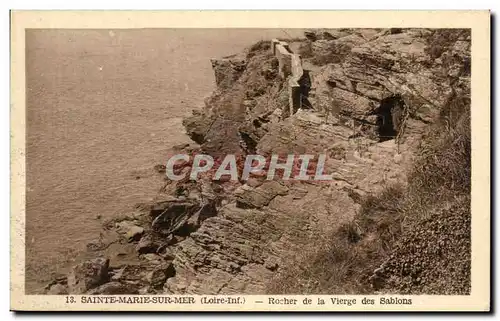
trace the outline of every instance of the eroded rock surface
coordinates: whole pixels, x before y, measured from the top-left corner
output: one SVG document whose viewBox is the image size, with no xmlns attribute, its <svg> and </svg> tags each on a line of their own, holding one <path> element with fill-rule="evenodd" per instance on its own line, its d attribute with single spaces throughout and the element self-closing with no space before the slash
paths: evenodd
<svg viewBox="0 0 500 321">
<path fill-rule="evenodd" d="M 68 283 L 69 292 L 75 294 L 81 294 L 102 284 L 108 281 L 108 277 L 109 259 L 103 258 L 97 258 L 92 260 L 86 261 L 79 264 L 74 267 L 71 272 L 68 276 L 67 285 Z"/>
<path fill-rule="evenodd" d="M 112 257 L 110 272 L 106 259 L 78 266 L 68 284 L 70 292 L 115 293 L 136 293 L 257 294 L 266 292 L 266 286 L 283 267 L 298 262 L 303 254 L 315 250 L 317 241 L 354 217 L 363 198 L 394 182 L 405 183 L 405 168 L 412 162 L 413 154 L 428 124 L 432 123 L 454 91 L 468 91 L 470 35 L 457 33 L 448 39 L 443 51 L 435 51 L 433 33 L 425 29 L 326 29 L 306 32 L 306 39 L 292 44 L 291 48 L 309 48 L 308 55 L 303 57 L 304 76 L 300 80 L 303 91 L 302 107 L 291 115 L 282 112 L 288 108 L 287 80 L 278 77 L 278 62 L 271 52 L 269 43 L 261 42 L 251 47 L 245 54 L 212 61 L 217 89 L 206 101 L 206 107 L 183 121 L 187 132 L 199 146 L 194 150 L 215 156 L 229 154 L 327 154 L 326 171 L 334 176 L 332 181 L 265 181 L 252 177 L 248 181 L 230 182 L 167 182 L 158 200 L 142 207 L 142 212 L 125 223 L 118 224 L 117 243 L 124 255 Z M 397 268 L 406 264 L 393 259 L 386 267 Z M 59 292 L 65 289 L 52 286 L 49 291 Z M 180 149 L 193 152 L 187 145 Z M 132 245 L 132 254 L 124 247 Z M 135 257 L 132 263 L 123 258 Z"/>
</svg>

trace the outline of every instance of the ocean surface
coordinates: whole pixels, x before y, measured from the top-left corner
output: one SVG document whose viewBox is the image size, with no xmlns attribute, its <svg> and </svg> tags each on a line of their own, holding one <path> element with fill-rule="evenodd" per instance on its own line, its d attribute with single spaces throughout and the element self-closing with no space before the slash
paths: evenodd
<svg viewBox="0 0 500 321">
<path fill-rule="evenodd" d="M 184 116 L 203 106 L 203 100 L 214 88 L 214 79 L 210 59 L 234 54 L 260 40 L 301 36 L 303 30 L 259 29 L 167 29 L 71 30 L 27 30 L 26 35 L 27 180 L 26 217 L 26 289 L 28 294 L 42 287 L 56 274 L 65 273 L 88 242 L 98 237 L 103 220 L 131 211 L 136 203 L 147 201 L 153 198 L 161 186 L 162 178 L 152 170 L 155 164 L 165 163 L 166 152 L 172 145 L 189 142 L 181 123 Z"/>
</svg>

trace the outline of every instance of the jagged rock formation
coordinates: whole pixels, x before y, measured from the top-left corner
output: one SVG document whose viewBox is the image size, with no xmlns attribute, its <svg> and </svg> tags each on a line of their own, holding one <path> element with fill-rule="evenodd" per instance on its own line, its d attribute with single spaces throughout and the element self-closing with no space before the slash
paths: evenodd
<svg viewBox="0 0 500 321">
<path fill-rule="evenodd" d="M 311 96 L 315 96 L 317 109 L 329 113 L 346 121 L 351 121 L 358 126 L 360 131 L 383 138 L 392 138 L 399 129 L 401 117 L 394 117 L 402 113 L 403 104 L 411 115 L 406 124 L 409 137 L 421 121 L 428 122 L 433 120 L 451 93 L 453 87 L 467 91 L 456 84 L 467 86 L 468 71 L 464 69 L 465 62 L 471 58 L 463 44 L 467 44 L 466 37 L 455 42 L 449 53 L 456 61 L 444 64 L 428 54 L 429 48 L 426 38 L 431 31 L 417 29 L 395 34 L 381 32 L 369 41 L 350 47 L 349 54 L 337 63 L 329 64 L 321 69 L 314 78 Z M 324 40 L 334 43 L 340 40 Z"/>
<path fill-rule="evenodd" d="M 137 293 L 257 294 L 266 292 L 269 283 L 285 266 L 298 263 L 305 252 L 313 252 L 324 235 L 332 234 L 340 225 L 353 219 L 363 198 L 394 182 L 405 183 L 407 167 L 411 164 L 415 150 L 428 126 L 440 112 L 451 93 L 469 91 L 470 34 L 458 33 L 438 53 L 433 47 L 430 29 L 343 29 L 307 31 L 306 39 L 290 43 L 289 51 L 303 55 L 300 61 L 303 72 L 297 81 L 300 91 L 300 107 L 290 109 L 290 79 L 294 74 L 281 72 L 282 64 L 270 42 L 258 42 L 244 54 L 212 61 L 217 88 L 205 103 L 205 108 L 185 120 L 184 125 L 189 135 L 200 147 L 193 150 L 216 156 L 228 154 L 323 153 L 328 155 L 326 171 L 333 174 L 333 182 L 318 182 L 262 181 L 255 178 L 238 182 L 210 181 L 166 183 L 158 201 L 140 207 L 135 214 L 125 220 L 144 229 L 130 228 L 105 246 L 96 246 L 98 253 L 110 255 L 109 244 L 121 244 L 125 256 L 111 258 L 108 283 L 96 282 L 82 288 L 70 287 L 70 291 L 99 293 L 124 292 L 126 287 Z M 133 263 L 120 263 L 124 257 L 138 256 L 140 260 Z M 65 282 L 57 282 L 47 288 L 54 293 Z M 182 150 L 194 151 L 185 145 Z"/>
</svg>

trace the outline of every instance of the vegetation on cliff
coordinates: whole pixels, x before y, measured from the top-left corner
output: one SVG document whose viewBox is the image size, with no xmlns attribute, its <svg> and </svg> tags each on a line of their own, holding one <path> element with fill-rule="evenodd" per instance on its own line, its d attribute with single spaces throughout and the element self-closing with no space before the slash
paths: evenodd
<svg viewBox="0 0 500 321">
<path fill-rule="evenodd" d="M 366 196 L 361 203 L 361 207 L 352 221 L 344 224 L 321 242 L 316 252 L 306 256 L 297 264 L 289 268 L 272 282 L 267 291 L 274 293 L 381 293 L 432 294 L 470 294 L 471 280 L 471 214 L 470 210 L 471 168 L 470 93 L 456 84 L 471 72 L 468 57 L 450 55 L 450 49 L 469 31 L 444 29 L 426 34 L 427 46 L 425 52 L 433 58 L 447 61 L 434 75 L 446 78 L 453 86 L 447 100 L 439 110 L 438 114 L 427 128 L 417 149 L 413 161 L 407 171 L 407 182 L 386 185 L 381 192 Z M 458 74 L 449 75 L 451 61 L 457 62 L 462 68 Z"/>
<path fill-rule="evenodd" d="M 291 51 L 306 50 L 307 54 L 302 57 L 301 108 L 290 113 L 288 80 L 280 72 L 284 62 L 271 51 L 270 42 L 258 42 L 243 54 L 212 60 L 217 88 L 206 101 L 206 107 L 184 120 L 186 131 L 197 145 L 174 147 L 172 153 L 205 153 L 215 157 L 228 154 L 327 154 L 326 171 L 334 177 L 330 182 L 266 180 L 256 177 L 230 182 L 209 180 L 166 182 L 155 201 L 141 206 L 131 217 L 109 224 L 109 231 L 117 227 L 118 240 L 139 262 L 127 263 L 115 253 L 102 267 L 108 272 L 88 279 L 85 266 L 75 269 L 73 279 L 84 279 L 84 287 L 73 281 L 69 287 L 104 293 L 114 292 L 218 294 L 305 293 L 388 293 L 465 294 L 470 292 L 470 69 L 470 31 L 414 29 L 339 29 L 307 31 L 306 38 L 289 41 Z M 108 257 L 107 246 L 97 242 L 94 247 Z M 192 165 L 186 162 L 179 170 L 188 172 Z M 115 284 L 91 289 L 102 282 Z M 158 165 L 156 169 L 164 174 L 166 166 Z"/>
<path fill-rule="evenodd" d="M 436 124 L 431 126 L 419 149 L 418 156 L 409 172 L 407 185 L 397 184 L 385 187 L 380 193 L 366 197 L 353 221 L 344 224 L 322 243 L 317 245 L 320 250 L 290 269 L 271 284 L 269 291 L 273 293 L 371 293 L 375 292 L 417 294 L 469 294 L 471 283 L 470 277 L 471 259 L 470 226 L 471 152 L 470 100 L 467 96 L 452 97 L 444 107 Z"/>
</svg>

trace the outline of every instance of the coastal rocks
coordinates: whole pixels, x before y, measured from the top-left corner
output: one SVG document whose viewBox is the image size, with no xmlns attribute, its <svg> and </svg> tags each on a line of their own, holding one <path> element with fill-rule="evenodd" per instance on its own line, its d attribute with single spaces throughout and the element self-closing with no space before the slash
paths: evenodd
<svg viewBox="0 0 500 321">
<path fill-rule="evenodd" d="M 71 272 L 68 276 L 67 284 L 68 282 L 69 293 L 74 294 L 80 294 L 84 293 L 88 290 L 96 287 L 106 282 L 108 278 L 109 259 L 103 258 L 96 258 L 91 260 L 86 261 L 74 266 Z"/>
<path fill-rule="evenodd" d="M 232 55 L 234 56 L 225 57 L 221 59 L 211 59 L 212 67 L 214 71 L 216 85 L 222 90 L 226 90 L 230 88 L 242 74 L 246 67 L 246 61 L 244 55 Z"/>
<path fill-rule="evenodd" d="M 241 293 L 254 294 L 265 293 L 267 285 L 280 268 L 295 258 L 312 249 L 315 237 L 334 229 L 337 223 L 355 214 L 354 201 L 337 191 L 327 192 L 319 186 L 306 184 L 300 188 L 290 189 L 277 182 L 267 181 L 257 188 L 265 186 L 261 193 L 267 192 L 274 196 L 267 205 L 260 208 L 242 208 L 231 202 L 220 209 L 218 215 L 205 220 L 198 230 L 190 234 L 186 239 L 175 246 L 175 257 L 173 262 L 176 272 L 175 276 L 165 282 L 164 289 L 166 293 L 212 294 L 224 294 Z M 329 207 L 328 201 L 335 198 L 337 207 Z M 305 228 L 308 224 L 312 227 L 308 232 Z M 332 216 L 336 218 L 335 222 L 331 221 Z"/>
<path fill-rule="evenodd" d="M 53 295 L 59 295 L 68 294 L 68 284 L 67 282 L 68 280 L 66 275 L 62 275 L 55 278 L 44 287 L 43 292 L 44 294 Z"/>
<path fill-rule="evenodd" d="M 151 253 L 140 255 L 140 260 L 133 264 L 125 264 L 109 267 L 108 272 L 108 276 L 104 281 L 100 281 L 97 286 L 97 282 L 87 287 L 87 290 L 81 289 L 77 292 L 69 292 L 72 293 L 103 294 L 113 295 L 111 294 L 129 294 L 150 293 L 157 293 L 162 287 L 167 279 L 175 276 L 175 270 L 171 260 L 167 260 L 162 256 Z"/>
<path fill-rule="evenodd" d="M 350 31 L 349 33 L 346 29 L 316 29 L 312 30 L 309 30 L 305 31 L 305 38 L 313 42 L 319 40 L 333 40 L 344 37 L 350 35 Z"/>
<path fill-rule="evenodd" d="M 164 210 L 158 215 L 154 219 L 151 224 L 153 229 L 165 235 L 173 234 L 182 229 L 187 230 L 192 230 L 197 228 L 202 221 L 209 217 L 216 215 L 217 211 L 215 207 L 214 200 L 205 199 L 198 203 L 194 201 L 184 202 L 171 202 L 165 205 Z M 157 213 L 157 208 L 155 210 L 150 213 Z"/>
<path fill-rule="evenodd" d="M 165 281 L 163 288 L 166 293 L 218 294 L 242 293 L 257 294 L 266 292 L 267 285 L 280 270 L 301 258 L 304 252 L 314 252 L 315 239 L 333 232 L 338 224 L 350 220 L 359 208 L 360 196 L 375 191 L 390 180 L 404 179 L 401 169 L 406 163 L 395 164 L 392 160 L 397 152 L 397 145 L 392 142 L 378 144 L 377 140 L 353 136 L 352 128 L 341 121 L 339 117 L 329 117 L 318 112 L 313 104 L 313 110 L 300 110 L 284 120 L 271 121 L 253 116 L 267 113 L 271 115 L 279 109 L 276 105 L 279 91 L 270 97 L 264 89 L 250 81 L 255 70 L 261 70 L 265 60 L 250 60 L 244 73 L 237 81 L 245 84 L 246 95 L 240 98 L 239 87 L 233 87 L 233 91 L 217 91 L 210 100 L 213 108 L 209 112 L 217 113 L 221 119 L 237 119 L 239 131 L 252 139 L 251 144 L 258 154 L 281 153 L 335 153 L 327 162 L 327 168 L 334 178 L 332 182 L 320 183 L 308 182 L 297 187 L 276 181 L 249 181 L 231 193 L 232 198 L 219 209 L 217 215 L 205 219 L 196 230 L 190 232 L 185 239 L 175 244 L 172 251 L 175 275 Z M 359 83 L 345 75 L 345 66 L 339 64 L 330 75 L 326 74 L 323 83 L 333 89 L 339 83 L 334 96 L 330 91 L 324 95 L 333 103 L 328 107 L 351 112 L 351 116 L 359 116 L 376 124 L 376 116 L 366 115 L 379 107 L 378 99 L 384 99 L 393 95 L 388 89 L 372 83 Z M 210 138 L 217 142 L 233 137 L 220 134 L 229 131 L 218 120 L 217 127 L 211 127 Z M 367 31 L 366 36 L 356 35 L 338 42 L 350 46 L 356 46 L 372 36 Z M 208 149 L 220 152 L 230 150 L 225 142 L 209 145 L 213 147 L 226 146 L 221 149 Z M 233 114 L 239 112 L 245 114 L 244 121 Z M 241 101 L 228 107 L 224 102 Z M 341 100 L 346 101 L 342 107 L 335 103 Z M 351 191 L 358 191 L 355 197 Z"/>
<path fill-rule="evenodd" d="M 246 287 L 248 283 L 240 279 L 248 279 L 247 274 L 242 268 L 256 260 L 261 261 L 257 255 L 260 251 L 260 246 L 253 238 L 250 231 L 245 229 L 242 225 L 228 218 L 214 217 L 205 221 L 201 228 L 184 241 L 178 244 L 174 261 L 174 265 L 176 269 L 176 276 L 167 280 L 164 290 L 168 293 L 209 293 L 216 294 L 226 287 L 232 288 L 236 285 Z M 254 220 L 250 218 L 250 223 Z M 257 278 L 254 282 L 258 282 Z"/>
<path fill-rule="evenodd" d="M 279 265 L 279 261 L 278 259 L 274 257 L 271 257 L 267 259 L 264 265 L 265 267 L 266 268 L 272 271 L 276 271 L 278 269 Z"/>
<path fill-rule="evenodd" d="M 129 294 L 139 294 L 137 287 L 131 284 L 125 284 L 118 282 L 109 282 L 102 285 L 87 292 L 86 294 L 93 295 L 108 295 Z"/>
<path fill-rule="evenodd" d="M 257 146 L 257 151 L 263 154 L 280 153 L 293 153 L 298 154 L 322 152 L 332 146 L 347 143 L 348 137 L 352 134 L 352 130 L 345 126 L 343 126 L 335 119 L 325 117 L 318 112 L 307 110 L 300 110 L 285 120 L 270 127 L 268 132 L 259 142 Z"/>
<path fill-rule="evenodd" d="M 148 265 L 160 265 L 164 260 L 160 255 L 153 253 L 147 253 L 142 256 L 142 260 L 143 258 L 147 264 Z"/>
<path fill-rule="evenodd" d="M 155 287 L 157 288 L 162 287 L 165 282 L 167 278 L 163 269 L 156 269 L 152 271 L 147 275 L 147 281 L 152 285 L 150 286 Z"/>
<path fill-rule="evenodd" d="M 193 204 L 180 199 L 173 196 L 169 196 L 168 199 L 163 199 L 152 204 L 149 209 L 149 213 L 152 218 L 155 218 L 161 214 L 165 211 L 171 208 L 176 207 L 176 210 L 180 211 L 184 211 L 189 209 L 189 208 L 193 206 Z"/>
<path fill-rule="evenodd" d="M 140 239 L 144 232 L 144 228 L 143 228 L 137 224 L 141 224 L 137 221 L 122 220 L 124 221 L 117 222 L 115 226 L 117 230 L 118 233 L 123 234 L 125 238 L 128 242 L 132 242 L 137 241 Z"/>
<path fill-rule="evenodd" d="M 342 62 L 349 53 L 353 47 L 357 46 L 365 42 L 366 40 L 359 36 L 354 34 L 350 34 L 352 35 L 347 35 L 334 40 L 318 40 L 312 43 L 311 48 L 313 57 L 313 62 L 318 65 L 324 65 L 330 63 L 335 63 Z"/>
<path fill-rule="evenodd" d="M 110 272 L 111 277 L 110 279 L 111 281 L 130 282 L 137 283 L 142 279 L 142 275 L 146 269 L 147 264 L 143 265 L 139 264 L 126 264 L 116 268 Z"/>
<path fill-rule="evenodd" d="M 141 227 L 136 225 L 134 225 L 129 228 L 125 235 L 127 240 L 130 242 L 134 241 L 138 241 L 142 236 L 144 232 L 144 228 Z"/>
<path fill-rule="evenodd" d="M 170 182 L 161 199 L 147 207 L 146 220 L 129 219 L 115 226 L 127 239 L 139 243 L 130 245 L 139 262 L 119 264 L 108 270 L 111 283 L 89 282 L 77 290 L 105 293 L 131 291 L 140 293 L 195 294 L 265 294 L 271 280 L 291 266 L 301 264 L 326 236 L 336 232 L 341 224 L 352 220 L 366 197 L 393 183 L 405 182 L 404 169 L 412 159 L 413 150 L 407 141 L 398 142 L 394 139 L 400 128 L 400 119 L 407 117 L 405 135 L 417 143 L 426 123 L 432 122 L 450 89 L 449 81 L 436 81 L 435 76 L 444 63 L 457 64 L 452 74 L 457 74 L 458 62 L 452 57 L 467 52 L 466 43 L 456 42 L 440 55 L 441 62 L 435 62 L 429 55 L 424 31 L 340 29 L 306 33 L 312 56 L 304 59 L 304 65 L 315 67 L 306 73 L 312 77 L 311 91 L 307 93 L 310 105 L 285 116 L 289 95 L 285 81 L 278 76 L 278 65 L 265 42 L 257 44 L 244 59 L 235 56 L 212 61 L 217 89 L 206 101 L 206 108 L 185 120 L 184 125 L 191 138 L 202 146 L 198 151 L 214 156 L 243 153 L 266 155 L 273 154 L 327 154 L 324 173 L 333 175 L 331 181 L 273 181 L 252 177 L 245 182 L 219 182 L 207 185 L 203 180 L 195 182 Z M 394 260 L 376 272 L 377 286 L 392 288 L 384 276 L 393 266 L 397 269 L 413 263 Z M 424 284 L 425 277 L 416 276 L 415 281 Z M 53 292 L 64 291 L 63 284 L 54 288 Z M 384 124 L 390 124 L 392 128 L 382 128 Z"/>
<path fill-rule="evenodd" d="M 46 293 L 46 294 L 51 295 L 61 295 L 68 294 L 68 287 L 62 284 L 57 283 L 53 285 L 52 285 Z"/>
<path fill-rule="evenodd" d="M 249 178 L 248 178 L 245 184 L 250 187 L 256 188 L 257 187 L 261 185 L 262 185 L 263 182 L 257 178 L 251 177 Z"/>
<path fill-rule="evenodd" d="M 192 140 L 198 144 L 203 144 L 205 141 L 205 137 L 210 128 L 212 122 L 213 121 L 206 116 L 198 112 L 197 113 L 193 113 L 193 115 L 184 119 L 183 121 L 183 125 L 187 133 Z"/>
<path fill-rule="evenodd" d="M 245 126 L 248 119 L 257 120 L 257 126 L 266 121 L 266 115 L 270 114 L 276 109 L 281 107 L 274 103 L 283 88 L 284 80 L 277 77 L 278 71 L 278 64 L 276 58 L 269 52 L 269 44 L 265 42 L 265 46 L 256 46 L 252 48 L 246 59 L 246 67 L 238 77 L 228 76 L 230 80 L 221 80 L 220 84 L 211 96 L 205 100 L 205 107 L 203 111 L 194 113 L 183 122 L 189 136 L 200 145 L 202 151 L 213 156 L 224 155 L 230 153 L 236 154 L 243 153 L 247 146 L 243 146 L 242 141 L 246 138 L 240 133 L 240 128 Z M 234 68 L 226 63 L 213 65 L 215 73 L 224 73 L 222 68 Z M 233 75 L 233 71 L 229 70 L 229 75 Z M 286 94 L 284 103 L 288 103 Z M 238 67 L 238 72 L 242 69 Z"/>
<path fill-rule="evenodd" d="M 147 234 L 147 235 L 142 236 L 142 237 L 139 241 L 136 247 L 136 251 L 140 254 L 152 253 L 156 253 L 157 250 L 160 246 L 159 242 L 152 236 Z"/>
<path fill-rule="evenodd" d="M 261 208 L 264 206 L 268 205 L 271 200 L 275 197 L 279 195 L 286 195 L 288 191 L 287 187 L 281 184 L 276 181 L 266 181 L 261 185 L 255 188 L 245 185 L 241 186 L 238 190 L 235 191 L 236 201 L 236 205 L 241 208 Z"/>
<path fill-rule="evenodd" d="M 411 136 L 413 141 L 422 134 L 424 126 L 433 121 L 450 96 L 453 88 L 459 88 L 460 77 L 469 73 L 467 69 L 469 58 L 467 41 L 440 38 L 440 32 L 421 29 L 404 29 L 400 30 L 385 30 L 373 35 L 366 31 L 356 30 L 357 38 L 353 34 L 333 40 L 318 40 L 313 43 L 313 55 L 304 62 L 311 62 L 322 66 L 311 71 L 312 86 L 309 96 L 313 108 L 323 114 L 337 118 L 346 126 L 352 128 L 355 133 L 382 140 L 393 139 L 403 130 L 406 137 Z M 352 39 L 345 42 L 350 45 L 349 54 L 342 59 L 331 60 L 320 63 L 324 56 L 335 51 L 327 47 L 343 39 Z M 435 54 L 435 48 L 442 48 L 439 53 Z M 404 121 L 403 128 L 398 126 Z M 439 40 L 428 40 L 433 37 Z"/>
<path fill-rule="evenodd" d="M 171 263 L 161 265 L 155 268 L 150 272 L 146 275 L 146 279 L 149 284 L 153 287 L 155 288 L 159 288 L 163 287 L 164 284 L 167 279 L 172 277 L 175 276 L 175 269 L 172 263 L 170 262 Z"/>
</svg>

